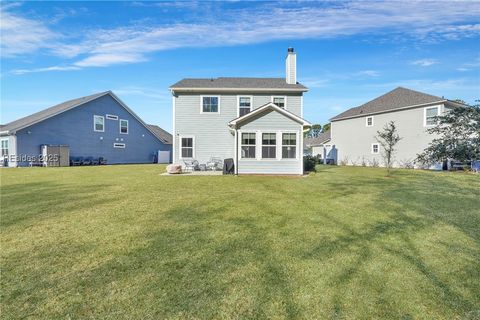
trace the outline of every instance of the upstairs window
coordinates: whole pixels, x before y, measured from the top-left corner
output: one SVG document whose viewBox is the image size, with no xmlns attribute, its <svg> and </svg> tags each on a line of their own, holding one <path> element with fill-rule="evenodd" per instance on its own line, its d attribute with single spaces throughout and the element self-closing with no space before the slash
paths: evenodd
<svg viewBox="0 0 480 320">
<path fill-rule="evenodd" d="M 184 158 L 193 158 L 193 137 L 182 137 L 181 140 L 181 157 Z"/>
<path fill-rule="evenodd" d="M 105 120 L 103 116 L 94 115 L 94 131 L 99 132 L 104 132 L 105 130 Z"/>
<path fill-rule="evenodd" d="M 128 134 L 129 129 L 128 120 L 120 119 L 119 123 L 120 129 L 120 133 L 123 134 Z"/>
<path fill-rule="evenodd" d="M 202 96 L 202 113 L 218 113 L 219 111 L 219 97 L 217 96 Z"/>
<path fill-rule="evenodd" d="M 371 117 L 367 117 L 366 120 L 366 126 L 369 127 L 373 126 L 373 116 L 369 116 Z"/>
<path fill-rule="evenodd" d="M 285 159 L 292 159 L 296 158 L 296 133 L 283 133 L 282 136 L 282 158 Z"/>
<path fill-rule="evenodd" d="M 281 108 L 285 108 L 285 97 L 273 97 L 272 100 L 272 102 L 276 105 Z"/>
<path fill-rule="evenodd" d="M 276 134 L 274 133 L 263 133 L 262 136 L 262 158 L 271 159 L 277 158 L 276 157 Z"/>
<path fill-rule="evenodd" d="M 244 97 L 239 97 L 238 101 L 239 103 L 239 117 L 243 116 L 247 114 L 251 111 L 252 99 L 253 98 L 246 96 L 242 96 Z"/>
<path fill-rule="evenodd" d="M 241 158 L 244 159 L 253 159 L 255 158 L 256 138 L 256 134 L 254 133 L 242 133 L 241 138 Z"/>
<path fill-rule="evenodd" d="M 436 116 L 437 117 L 439 113 L 439 108 L 437 107 L 428 107 L 430 108 L 425 108 L 425 114 L 424 125 L 427 126 L 433 126 L 437 124 Z"/>
</svg>

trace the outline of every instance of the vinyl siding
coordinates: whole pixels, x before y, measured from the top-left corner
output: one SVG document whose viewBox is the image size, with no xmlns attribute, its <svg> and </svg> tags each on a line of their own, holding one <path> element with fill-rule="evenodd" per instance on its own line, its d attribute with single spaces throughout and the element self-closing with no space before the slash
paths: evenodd
<svg viewBox="0 0 480 320">
<path fill-rule="evenodd" d="M 228 122 L 238 117 L 238 96 L 253 96 L 252 109 L 257 108 L 271 102 L 272 96 L 287 96 L 287 110 L 300 116 L 302 115 L 301 94 L 273 94 L 239 93 L 217 94 L 213 92 L 210 94 L 201 94 L 205 97 L 211 95 L 220 97 L 220 113 L 216 114 L 200 113 L 201 103 L 200 94 L 188 94 L 184 93 L 174 96 L 174 105 L 175 109 L 174 126 L 175 130 L 174 135 L 175 152 L 174 157 L 174 163 L 182 163 L 183 161 L 180 157 L 181 152 L 179 136 L 195 136 L 195 159 L 202 163 L 206 163 L 211 157 L 230 158 L 234 158 L 234 132 L 229 129 Z"/>
<path fill-rule="evenodd" d="M 394 121 L 397 127 L 399 135 L 402 138 L 396 147 L 395 161 L 394 166 L 398 166 L 405 162 L 412 161 L 427 147 L 433 136 L 427 133 L 424 124 L 424 107 L 409 109 L 373 115 L 373 126 L 369 127 L 366 126 L 366 119 L 368 116 L 338 121 L 333 121 L 331 125 L 332 135 L 332 139 L 331 144 L 335 146 L 337 150 L 337 161 L 348 160 L 348 164 L 355 164 L 360 165 L 363 159 L 370 164 L 374 159 L 383 165 L 383 159 L 380 153 L 376 155 L 371 154 L 372 143 L 377 143 L 375 137 L 389 121 Z M 444 109 L 443 105 L 439 105 L 441 113 Z"/>
<path fill-rule="evenodd" d="M 97 157 L 105 157 L 109 164 L 124 163 L 152 163 L 156 154 L 160 150 L 171 150 L 171 145 L 165 145 L 148 130 L 134 117 L 127 111 L 114 99 L 110 96 L 106 95 L 26 128 L 20 130 L 16 133 L 17 145 L 17 155 L 24 155 L 39 156 L 41 144 L 51 144 L 68 145 L 70 149 L 70 156 Z M 119 134 L 119 120 L 112 120 L 106 119 L 105 114 L 117 115 L 121 119 L 129 120 L 129 134 Z M 105 117 L 105 132 L 95 132 L 93 128 L 93 118 L 95 114 Z M 122 149 L 113 147 L 113 143 L 125 143 L 126 147 Z M 20 166 L 28 165 L 27 161 L 20 164 Z"/>
</svg>

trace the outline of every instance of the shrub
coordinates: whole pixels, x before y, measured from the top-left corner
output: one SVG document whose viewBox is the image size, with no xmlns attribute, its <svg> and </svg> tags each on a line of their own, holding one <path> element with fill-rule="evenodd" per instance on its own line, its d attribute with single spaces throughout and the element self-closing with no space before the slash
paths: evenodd
<svg viewBox="0 0 480 320">
<path fill-rule="evenodd" d="M 304 171 L 309 172 L 309 171 L 314 172 L 316 171 L 315 167 L 318 162 L 318 158 L 314 156 L 308 155 L 306 157 L 305 155 L 303 159 L 304 163 Z"/>
</svg>

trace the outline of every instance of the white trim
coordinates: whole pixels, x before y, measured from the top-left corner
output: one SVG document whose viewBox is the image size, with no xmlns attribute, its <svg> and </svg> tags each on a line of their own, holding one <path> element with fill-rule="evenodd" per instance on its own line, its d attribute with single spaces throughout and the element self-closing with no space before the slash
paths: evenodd
<svg viewBox="0 0 480 320">
<path fill-rule="evenodd" d="M 302 94 L 300 97 L 300 98 L 301 113 L 300 114 L 302 118 L 304 117 L 304 113 L 303 109 L 304 105 L 304 98 Z"/>
<path fill-rule="evenodd" d="M 218 95 L 200 95 L 200 114 L 220 114 L 221 97 Z M 218 100 L 218 108 L 217 112 L 204 112 L 203 109 L 203 98 L 205 97 L 216 97 Z"/>
<path fill-rule="evenodd" d="M 268 103 L 260 107 L 255 109 L 246 115 L 240 117 L 233 120 L 228 123 L 229 126 L 234 127 L 237 123 L 247 119 L 263 111 L 268 108 L 271 108 L 298 122 L 304 126 L 311 126 L 311 123 L 300 117 L 284 109 L 277 106 L 271 102 Z"/>
<path fill-rule="evenodd" d="M 367 116 L 366 119 L 366 127 L 373 127 L 374 125 L 374 116 Z M 372 123 L 371 123 L 369 126 L 368 121 L 370 118 Z"/>
<path fill-rule="evenodd" d="M 126 144 L 124 143 L 113 143 L 113 147 L 115 148 L 119 148 L 124 149 L 126 148 Z"/>
<path fill-rule="evenodd" d="M 195 159 L 195 151 L 196 147 L 195 142 L 195 135 L 179 135 L 179 159 Z M 184 158 L 182 156 L 182 138 L 192 138 L 192 157 L 188 157 Z"/>
<path fill-rule="evenodd" d="M 129 134 L 129 121 L 126 119 L 119 119 L 119 133 L 122 134 Z M 128 132 L 124 133 L 121 131 L 122 125 L 121 126 L 122 121 L 126 121 L 127 123 L 127 131 Z"/>
<path fill-rule="evenodd" d="M 172 130 L 173 128 L 172 137 L 172 163 L 175 163 L 176 159 L 175 160 L 176 152 L 175 154 L 177 139 L 176 128 L 175 124 L 176 120 L 176 98 L 172 90 L 172 123 L 173 125 Z"/>
<path fill-rule="evenodd" d="M 234 137 L 234 172 L 236 174 L 238 174 L 238 160 L 237 162 L 238 154 L 238 132 L 239 131 L 235 130 Z"/>
<path fill-rule="evenodd" d="M 246 97 L 250 98 L 250 111 L 248 112 L 251 112 L 253 108 L 253 95 L 237 95 L 237 117 L 240 117 L 240 98 L 242 97 Z"/>
<path fill-rule="evenodd" d="M 379 154 L 380 148 L 380 144 L 378 143 L 372 143 L 371 146 L 371 154 L 375 155 L 378 154 Z M 374 148 L 375 144 L 377 147 L 377 152 L 374 152 Z"/>
<path fill-rule="evenodd" d="M 275 96 L 271 96 L 271 98 L 270 102 L 274 104 L 274 98 L 283 98 L 284 100 L 284 108 L 281 108 L 287 110 L 288 110 L 287 105 L 287 96 L 273 95 Z"/>
<path fill-rule="evenodd" d="M 197 93 L 204 92 L 206 93 L 211 92 L 267 92 L 307 92 L 309 88 L 203 88 L 199 87 L 195 88 L 189 88 L 171 87 L 169 88 L 171 91 L 184 92 L 199 92 Z"/>
<path fill-rule="evenodd" d="M 330 122 L 340 121 L 345 120 L 367 116 L 393 112 L 401 111 L 403 110 L 416 108 L 424 106 L 428 106 L 441 105 L 445 103 L 445 102 L 452 103 L 447 100 L 441 100 L 433 102 L 432 102 L 415 105 L 407 106 L 399 108 L 392 109 L 375 112 L 370 113 L 344 117 L 336 119 L 330 118 Z"/>
<path fill-rule="evenodd" d="M 424 108 L 423 121 L 423 126 L 426 127 L 433 127 L 437 124 L 427 124 L 427 111 L 428 109 L 432 109 L 436 108 L 437 110 L 437 115 L 435 116 L 439 116 L 440 114 L 440 105 L 435 105 L 433 106 L 429 106 Z"/>
<path fill-rule="evenodd" d="M 107 114 L 105 115 L 106 119 L 111 120 L 119 120 L 119 117 L 117 115 Z"/>
<path fill-rule="evenodd" d="M 94 132 L 105 132 L 105 120 L 104 116 L 96 115 L 94 115 L 93 118 L 93 126 Z M 102 119 L 103 125 L 103 129 L 101 130 L 96 130 L 96 117 L 98 117 Z"/>
</svg>

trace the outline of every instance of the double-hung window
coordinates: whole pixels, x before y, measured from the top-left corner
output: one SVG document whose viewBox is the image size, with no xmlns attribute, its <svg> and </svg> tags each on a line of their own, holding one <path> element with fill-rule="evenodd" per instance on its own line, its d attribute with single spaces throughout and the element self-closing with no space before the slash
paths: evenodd
<svg viewBox="0 0 480 320">
<path fill-rule="evenodd" d="M 296 133 L 283 133 L 282 136 L 282 158 L 285 159 L 292 159 L 296 158 Z"/>
<path fill-rule="evenodd" d="M 94 115 L 94 131 L 99 132 L 104 132 L 105 130 L 105 120 L 103 116 Z"/>
<path fill-rule="evenodd" d="M 8 139 L 2 139 L 1 142 L 1 154 L 2 158 L 8 156 L 8 149 L 9 151 L 8 144 Z"/>
<path fill-rule="evenodd" d="M 277 158 L 276 157 L 276 134 L 274 133 L 262 133 L 262 158 L 267 159 Z"/>
<path fill-rule="evenodd" d="M 238 98 L 239 108 L 239 117 L 243 116 L 247 114 L 251 111 L 252 102 L 252 98 L 248 96 L 241 96 Z"/>
<path fill-rule="evenodd" d="M 374 154 L 378 154 L 379 152 L 379 144 L 377 143 L 373 143 L 372 146 L 371 153 Z"/>
<path fill-rule="evenodd" d="M 194 149 L 193 141 L 193 137 L 182 137 L 181 140 L 181 157 L 184 158 L 193 158 L 193 147 Z"/>
<path fill-rule="evenodd" d="M 437 117 L 439 112 L 439 108 L 437 106 L 435 107 L 425 108 L 425 120 L 424 122 L 425 126 L 433 126 L 437 124 L 437 120 L 436 117 Z"/>
<path fill-rule="evenodd" d="M 241 136 L 241 158 L 244 159 L 255 159 L 256 155 L 255 156 L 256 140 L 256 134 L 254 133 L 242 133 Z"/>
<path fill-rule="evenodd" d="M 202 113 L 219 113 L 219 97 L 217 96 L 202 96 Z"/>
<path fill-rule="evenodd" d="M 273 97 L 272 100 L 272 102 L 276 105 L 281 108 L 285 108 L 285 97 Z"/>
<path fill-rule="evenodd" d="M 367 117 L 366 120 L 366 126 L 369 127 L 373 126 L 373 116 L 369 116 L 371 117 Z"/>
<path fill-rule="evenodd" d="M 120 133 L 123 134 L 128 134 L 129 129 L 128 120 L 120 119 L 119 123 Z"/>
</svg>

